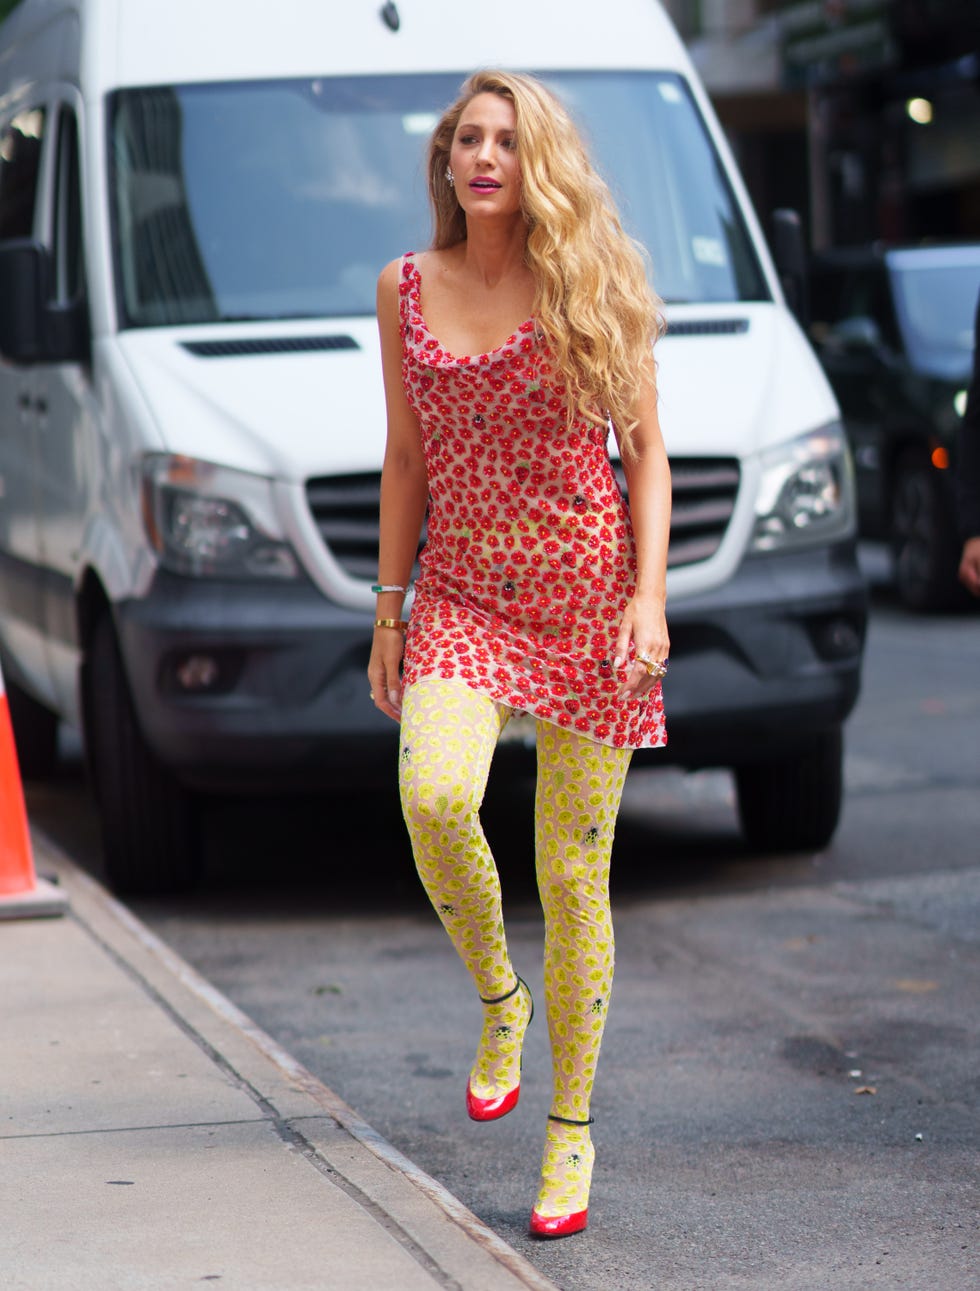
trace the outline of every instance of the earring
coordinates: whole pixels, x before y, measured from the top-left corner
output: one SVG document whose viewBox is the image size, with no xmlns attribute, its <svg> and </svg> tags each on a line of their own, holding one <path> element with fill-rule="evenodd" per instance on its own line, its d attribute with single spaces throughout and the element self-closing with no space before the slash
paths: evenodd
<svg viewBox="0 0 980 1291">
<path fill-rule="evenodd" d="M 451 169 L 447 165 L 446 174 L 446 179 L 450 187 L 454 187 L 455 178 Z"/>
</svg>

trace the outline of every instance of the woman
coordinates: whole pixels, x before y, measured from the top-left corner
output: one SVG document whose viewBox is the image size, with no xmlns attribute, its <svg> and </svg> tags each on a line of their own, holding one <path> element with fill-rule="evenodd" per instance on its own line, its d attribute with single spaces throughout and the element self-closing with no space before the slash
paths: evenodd
<svg viewBox="0 0 980 1291">
<path fill-rule="evenodd" d="M 959 525 L 963 540 L 958 573 L 960 581 L 975 596 L 980 597 L 980 296 L 978 296 L 974 326 L 973 370 L 967 393 L 967 402 L 957 434 L 957 457 L 956 482 Z"/>
<path fill-rule="evenodd" d="M 639 251 L 623 232 L 609 196 L 562 105 L 531 77 L 492 71 L 474 74 L 436 127 L 429 147 L 428 176 L 436 230 L 432 250 L 388 264 L 379 278 L 378 301 L 389 435 L 382 476 L 378 608 L 369 672 L 374 704 L 401 724 L 400 781 L 403 807 L 419 874 L 484 1004 L 484 1026 L 466 1092 L 468 1113 L 478 1121 L 504 1116 L 518 1102 L 523 1036 L 534 1012 L 530 992 L 508 958 L 497 873 L 478 816 L 496 739 L 513 712 L 537 718 L 536 866 L 545 920 L 545 990 L 553 1063 L 553 1097 L 531 1232 L 560 1237 L 585 1228 L 592 1163 L 590 1099 L 614 967 L 608 876 L 615 818 L 632 749 L 665 743 L 660 683 L 669 650 L 664 604 L 671 479 L 659 428 L 652 349 L 661 322 Z M 399 617 L 427 506 L 429 529 L 409 624 Z M 616 432 L 631 499 L 631 521 L 605 451 L 610 421 Z"/>
</svg>

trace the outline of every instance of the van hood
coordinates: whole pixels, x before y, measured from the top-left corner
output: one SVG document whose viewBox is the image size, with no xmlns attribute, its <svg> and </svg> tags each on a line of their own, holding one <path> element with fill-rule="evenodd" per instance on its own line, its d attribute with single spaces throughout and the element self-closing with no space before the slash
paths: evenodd
<svg viewBox="0 0 980 1291">
<path fill-rule="evenodd" d="M 786 307 L 770 302 L 744 302 L 725 305 L 677 305 L 667 308 L 667 332 L 657 346 L 659 411 L 668 453 L 673 457 L 698 456 L 727 456 L 745 459 L 777 443 L 784 442 L 839 417 L 835 396 L 805 337 Z"/>
<path fill-rule="evenodd" d="M 375 319 L 361 317 L 304 322 L 131 330 L 118 335 L 119 347 L 158 431 L 161 448 L 297 484 L 317 475 L 378 471 L 384 452 L 386 417 Z M 729 456 L 741 459 L 837 417 L 833 394 L 802 333 L 782 306 L 763 302 L 669 308 L 667 334 L 657 346 L 660 416 L 668 451 L 673 456 Z"/>
<path fill-rule="evenodd" d="M 187 455 L 290 482 L 301 482 L 313 475 L 378 469 L 385 442 L 385 407 L 375 318 L 360 317 L 303 323 L 239 324 L 125 331 L 118 336 L 119 348 L 142 395 L 164 451 Z"/>
</svg>

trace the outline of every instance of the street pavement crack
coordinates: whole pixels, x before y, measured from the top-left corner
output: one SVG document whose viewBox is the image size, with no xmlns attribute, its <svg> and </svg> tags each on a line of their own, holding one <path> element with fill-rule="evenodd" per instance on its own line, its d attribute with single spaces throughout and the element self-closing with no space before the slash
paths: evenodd
<svg viewBox="0 0 980 1291">
<path fill-rule="evenodd" d="M 0 1141 L 36 1139 L 50 1139 L 135 1133 L 150 1133 L 175 1129 L 224 1128 L 245 1125 L 259 1125 L 267 1123 L 268 1117 L 258 1117 L 216 1121 L 210 1120 L 187 1122 L 169 1122 L 139 1125 L 106 1126 L 80 1130 L 36 1131 L 20 1134 L 7 1134 L 0 1132 Z"/>
</svg>

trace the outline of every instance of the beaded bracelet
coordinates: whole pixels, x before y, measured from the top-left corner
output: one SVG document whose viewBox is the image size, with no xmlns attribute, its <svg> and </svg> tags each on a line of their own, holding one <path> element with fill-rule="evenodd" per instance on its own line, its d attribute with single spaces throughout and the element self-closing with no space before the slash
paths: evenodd
<svg viewBox="0 0 980 1291">
<path fill-rule="evenodd" d="M 406 587 L 399 585 L 389 585 L 378 583 L 372 585 L 371 591 L 377 594 L 395 592 L 406 593 Z"/>
<path fill-rule="evenodd" d="M 379 618 L 375 620 L 374 628 L 387 628 L 399 630 L 403 632 L 407 630 L 408 626 L 408 620 L 397 619 L 393 618 Z"/>
</svg>

